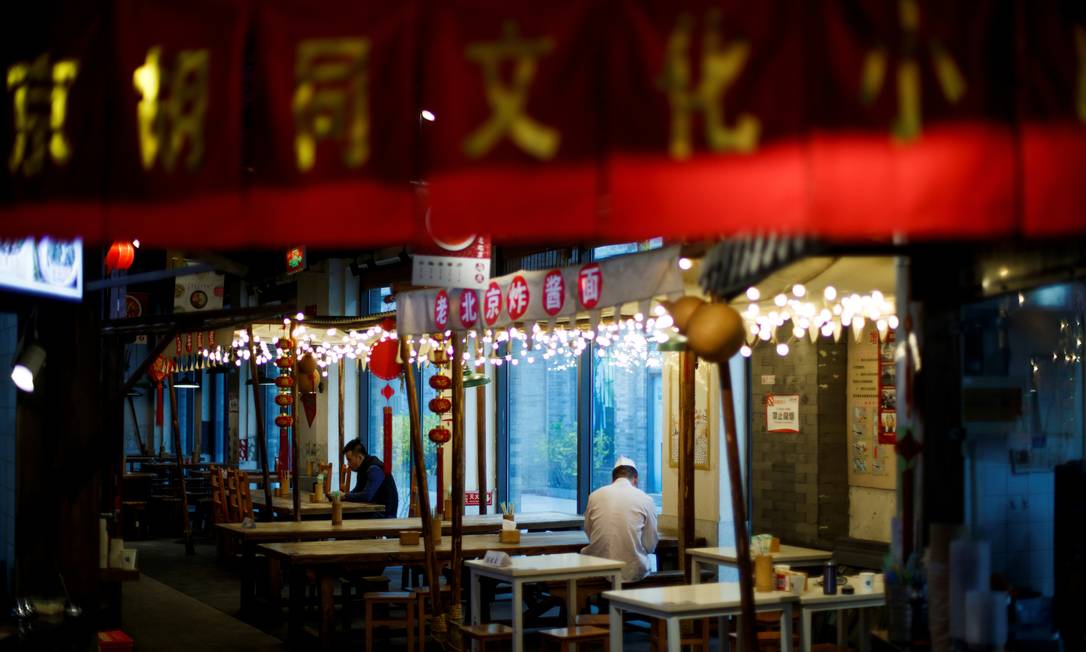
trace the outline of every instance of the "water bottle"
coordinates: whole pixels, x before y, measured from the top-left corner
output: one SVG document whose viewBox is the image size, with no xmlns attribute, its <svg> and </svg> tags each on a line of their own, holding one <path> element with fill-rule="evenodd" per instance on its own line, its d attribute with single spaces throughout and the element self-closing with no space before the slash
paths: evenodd
<svg viewBox="0 0 1086 652">
<path fill-rule="evenodd" d="M 827 595 L 833 595 L 837 593 L 837 573 L 835 563 L 831 560 L 825 562 L 824 566 L 822 579 L 823 593 Z"/>
</svg>

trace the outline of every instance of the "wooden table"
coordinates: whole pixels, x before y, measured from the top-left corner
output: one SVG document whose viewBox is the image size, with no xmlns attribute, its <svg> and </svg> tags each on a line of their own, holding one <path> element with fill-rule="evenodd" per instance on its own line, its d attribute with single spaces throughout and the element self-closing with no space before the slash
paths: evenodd
<svg viewBox="0 0 1086 652">
<path fill-rule="evenodd" d="M 513 652 L 523 652 L 523 586 L 524 582 L 567 581 L 567 626 L 574 627 L 577 608 L 576 579 L 602 576 L 611 578 L 613 589 L 621 589 L 621 572 L 626 563 L 577 553 L 564 553 L 512 558 L 510 566 L 496 566 L 481 560 L 470 560 L 466 562 L 471 574 L 471 624 L 480 624 L 480 577 L 486 577 L 510 583 L 512 588 Z"/>
<path fill-rule="evenodd" d="M 668 652 L 680 652 L 680 620 L 713 617 L 722 617 L 739 614 L 741 610 L 739 584 L 729 582 L 610 591 L 604 592 L 603 597 L 610 602 L 610 652 L 622 652 L 622 612 L 631 612 L 667 621 Z M 798 601 L 798 597 L 788 592 L 776 591 L 754 594 L 755 612 L 780 611 L 781 639 L 782 652 L 791 652 L 792 634 L 791 628 L 793 604 Z M 727 650 L 727 631 L 722 629 L 720 633 L 721 650 Z"/>
<path fill-rule="evenodd" d="M 860 593 L 860 582 L 858 576 L 848 577 L 849 584 L 855 590 L 855 594 L 847 595 L 840 592 L 843 587 L 838 586 L 836 595 L 825 595 L 821 586 L 808 582 L 809 589 L 801 596 L 799 601 L 801 616 L 801 640 L 802 652 L 811 652 L 812 644 L 812 615 L 817 612 L 832 611 L 842 611 L 848 609 L 858 609 L 860 616 L 860 652 L 866 652 L 870 647 L 870 637 L 866 629 L 864 609 L 885 606 L 884 582 L 882 574 L 876 574 L 873 593 Z M 837 617 L 837 649 L 845 649 L 845 631 L 843 618 Z"/>
<path fill-rule="evenodd" d="M 333 605 L 335 580 L 345 570 L 383 565 L 423 564 L 425 559 L 424 544 L 401 545 L 398 539 L 366 539 L 336 541 L 262 544 L 257 548 L 271 560 L 289 567 L 289 611 L 288 630 L 289 640 L 296 645 L 299 641 L 304 613 L 304 594 L 309 573 L 316 575 L 319 590 L 321 610 L 320 641 L 326 647 L 330 639 L 334 617 Z M 523 534 L 520 543 L 501 543 L 497 534 L 467 535 L 462 538 L 462 553 L 465 559 L 483 557 L 488 550 L 500 550 L 512 555 L 534 555 L 577 552 L 589 542 L 584 532 L 543 532 Z M 437 547 L 438 560 L 448 560 L 451 556 L 451 537 L 445 536 Z"/>
<path fill-rule="evenodd" d="M 310 503 L 311 492 L 302 491 L 301 496 L 301 519 L 330 519 L 331 513 L 331 502 Z M 271 511 L 276 518 L 293 519 L 294 515 L 293 495 L 278 497 L 273 495 Z M 355 515 L 370 513 L 384 513 L 385 506 L 372 503 L 364 503 L 343 501 L 343 513 L 345 518 Z M 264 496 L 262 491 L 253 491 L 251 495 L 254 508 L 265 508 Z"/>
<path fill-rule="evenodd" d="M 308 521 L 259 522 L 249 529 L 238 523 L 215 524 L 220 537 L 233 539 L 239 543 L 242 554 L 241 605 L 243 612 L 251 609 L 255 592 L 255 579 L 256 571 L 255 552 L 257 544 L 297 541 L 369 539 L 383 537 L 396 537 L 400 531 L 421 531 L 421 518 L 411 518 L 346 520 L 340 525 L 332 525 L 330 520 Z M 522 514 L 517 521 L 518 529 L 533 531 L 582 529 L 583 516 L 553 512 Z M 502 519 L 501 514 L 463 515 L 463 534 L 491 533 L 500 531 Z M 443 521 L 442 530 L 445 535 L 451 534 L 451 521 Z"/>
<path fill-rule="evenodd" d="M 737 567 L 736 551 L 734 547 L 705 547 L 688 549 L 686 553 L 690 556 L 693 582 L 697 583 L 700 576 L 700 565 Z M 771 553 L 774 563 L 802 566 L 818 565 L 832 558 L 832 552 L 828 551 L 781 544 L 779 551 Z"/>
</svg>

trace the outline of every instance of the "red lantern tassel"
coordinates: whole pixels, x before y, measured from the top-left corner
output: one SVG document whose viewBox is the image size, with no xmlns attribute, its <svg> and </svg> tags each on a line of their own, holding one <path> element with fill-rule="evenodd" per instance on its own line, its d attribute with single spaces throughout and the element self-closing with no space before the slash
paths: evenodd
<svg viewBox="0 0 1086 652">
<path fill-rule="evenodd" d="M 163 387 L 161 381 L 156 384 L 156 412 L 155 421 L 157 426 L 161 428 L 164 423 L 163 394 Z"/>
<path fill-rule="evenodd" d="M 384 466 L 384 472 L 386 476 L 392 473 L 392 410 L 390 406 L 383 407 L 383 420 Z"/>
<path fill-rule="evenodd" d="M 436 500 L 435 513 L 439 514 L 443 514 L 444 503 L 443 498 L 444 494 L 443 469 L 443 447 L 439 445 L 437 448 L 436 473 Z"/>
<path fill-rule="evenodd" d="M 292 459 L 290 455 L 290 447 L 288 433 L 288 429 L 284 428 L 280 428 L 280 436 L 279 459 L 280 468 L 292 471 L 291 466 Z"/>
</svg>

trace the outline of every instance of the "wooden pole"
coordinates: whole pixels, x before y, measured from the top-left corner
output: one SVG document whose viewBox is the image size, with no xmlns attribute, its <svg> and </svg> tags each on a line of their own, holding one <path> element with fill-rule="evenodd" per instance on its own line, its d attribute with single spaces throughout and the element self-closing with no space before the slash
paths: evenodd
<svg viewBox="0 0 1086 652">
<path fill-rule="evenodd" d="M 341 475 L 347 467 L 345 459 L 342 452 L 345 446 L 345 361 L 341 358 L 338 363 L 338 443 L 337 456 L 341 462 L 339 466 Z M 341 487 L 344 481 L 341 476 L 340 481 Z M 349 480 L 349 469 L 348 472 L 347 470 Z"/>
<path fill-rule="evenodd" d="M 758 649 L 754 631 L 753 568 L 751 562 L 749 540 L 746 524 L 745 504 L 739 456 L 731 374 L 728 360 L 718 363 L 720 391 L 725 430 L 725 444 L 733 511 L 735 542 L 740 583 L 741 613 L 739 628 L 739 642 L 741 650 L 753 651 Z"/>
<path fill-rule="evenodd" d="M 195 553 L 192 538 L 192 533 L 188 510 L 187 490 L 184 473 L 184 468 L 181 450 L 181 440 L 178 416 L 176 390 L 172 375 L 169 379 L 172 435 L 181 496 L 183 533 L 186 550 L 186 554 L 191 555 Z"/>
<path fill-rule="evenodd" d="M 301 522 L 300 448 L 297 437 L 299 416 L 299 408 L 298 380 L 296 377 L 292 387 L 292 397 L 291 412 L 292 416 L 290 444 L 292 459 L 291 464 L 292 468 L 293 492 L 293 504 L 294 520 Z M 297 349 L 294 337 L 296 322 L 291 319 L 289 327 L 289 337 L 291 344 L 291 350 L 290 355 L 293 361 L 291 373 L 296 376 L 297 356 Z"/>
<path fill-rule="evenodd" d="M 450 597 L 451 602 L 450 617 L 454 622 L 462 622 L 461 601 L 461 569 L 463 560 L 462 549 L 463 520 L 465 488 L 465 454 L 464 447 L 465 413 L 465 395 L 463 365 L 464 345 L 462 339 L 465 333 L 453 333 L 453 357 L 451 362 L 453 427 L 452 432 L 452 497 L 451 504 L 452 512 L 451 555 L 452 575 Z"/>
<path fill-rule="evenodd" d="M 431 631 L 444 635 L 445 630 L 439 582 L 439 571 L 435 546 L 433 538 L 433 522 L 428 493 L 421 429 L 421 421 L 414 369 L 413 365 L 408 363 L 410 352 L 405 338 L 400 337 L 401 357 L 404 362 L 405 389 L 408 398 L 413 477 L 418 488 L 420 514 L 425 555 L 425 570 L 431 593 L 432 612 L 436 618 Z"/>
<path fill-rule="evenodd" d="M 265 509 L 261 510 L 262 514 L 262 520 L 268 521 L 272 520 L 273 507 L 271 487 L 269 477 L 266 445 L 266 432 L 260 394 L 260 387 L 258 383 L 258 369 L 255 354 L 253 350 L 254 335 L 252 326 L 250 323 L 247 328 L 250 355 L 249 360 L 250 379 L 253 392 L 254 411 L 256 419 L 257 438 L 257 451 L 263 483 L 264 501 Z"/>
<path fill-rule="evenodd" d="M 147 449 L 142 438 L 137 415 L 132 397 L 126 395 L 126 400 L 132 416 L 136 438 L 142 455 L 148 455 Z"/>
<path fill-rule="evenodd" d="M 679 507 L 678 511 L 679 519 L 678 545 L 679 565 L 684 572 L 684 576 L 687 583 L 691 582 L 691 570 L 686 555 L 686 549 L 693 547 L 695 524 L 694 440 L 695 436 L 695 373 L 697 362 L 695 354 L 689 350 L 683 350 L 679 355 L 680 370 L 678 387 L 679 395 L 679 463 L 678 467 Z"/>
</svg>

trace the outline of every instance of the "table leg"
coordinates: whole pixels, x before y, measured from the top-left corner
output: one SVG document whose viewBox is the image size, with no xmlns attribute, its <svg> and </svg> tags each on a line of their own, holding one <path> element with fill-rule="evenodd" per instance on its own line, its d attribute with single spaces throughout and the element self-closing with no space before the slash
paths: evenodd
<svg viewBox="0 0 1086 652">
<path fill-rule="evenodd" d="M 801 644 L 803 652 L 810 652 L 812 645 L 812 612 L 807 609 L 801 609 Z M 838 638 L 838 644 L 840 648 L 840 635 Z"/>
<path fill-rule="evenodd" d="M 283 583 L 283 569 L 280 561 L 269 556 L 266 556 L 267 563 L 268 583 L 268 600 L 273 612 L 279 612 Z"/>
<path fill-rule="evenodd" d="M 481 623 L 481 588 L 479 576 L 473 568 L 470 572 L 470 580 L 471 594 L 470 598 L 471 620 L 471 624 L 476 625 Z"/>
<path fill-rule="evenodd" d="M 255 591 L 255 545 L 243 541 L 242 546 L 241 573 L 241 588 L 240 607 L 243 615 L 248 615 L 252 610 Z"/>
<path fill-rule="evenodd" d="M 574 627 L 576 615 L 578 608 L 577 591 L 576 584 L 576 579 L 568 579 L 567 584 L 567 627 Z M 569 652 L 576 652 L 578 647 L 574 644 L 570 644 L 568 647 Z"/>
<path fill-rule="evenodd" d="M 836 640 L 838 648 L 844 648 L 847 638 L 847 634 L 845 620 L 845 611 L 840 609 L 835 611 L 834 615 L 836 620 Z"/>
<path fill-rule="evenodd" d="M 870 634 L 867 629 L 866 624 L 866 616 L 867 610 L 863 608 L 858 609 L 859 627 L 859 641 L 858 648 L 860 652 L 869 652 L 870 646 Z"/>
<path fill-rule="evenodd" d="M 320 573 L 318 581 L 318 586 L 320 606 L 320 640 L 322 648 L 326 649 L 330 646 L 334 615 L 334 577 L 328 573 Z"/>
<path fill-rule="evenodd" d="M 728 624 L 729 621 L 727 616 L 719 616 L 717 619 L 717 625 L 719 641 L 718 642 L 718 650 L 721 652 L 729 652 L 730 647 L 728 633 L 729 635 Z"/>
<path fill-rule="evenodd" d="M 288 640 L 294 645 L 300 644 L 304 621 L 304 603 L 306 584 L 305 570 L 295 565 L 290 567 L 289 580 L 288 633 Z"/>
<path fill-rule="evenodd" d="M 610 652 L 622 652 L 623 642 L 622 617 L 620 609 L 616 606 L 615 602 L 611 601 L 609 609 L 610 650 Z"/>
<path fill-rule="evenodd" d="M 792 652 L 792 641 L 793 637 L 792 624 L 792 603 L 784 603 L 781 613 L 781 652 Z"/>
<path fill-rule="evenodd" d="M 511 602 L 513 630 L 513 652 L 523 652 L 523 589 L 522 582 L 518 579 L 514 578 L 512 581 L 512 597 Z"/>
<path fill-rule="evenodd" d="M 668 652 L 681 652 L 681 621 L 675 618 L 666 619 Z"/>
<path fill-rule="evenodd" d="M 701 561 L 696 557 L 690 555 L 691 565 L 691 584 L 699 584 L 701 575 Z"/>
</svg>

